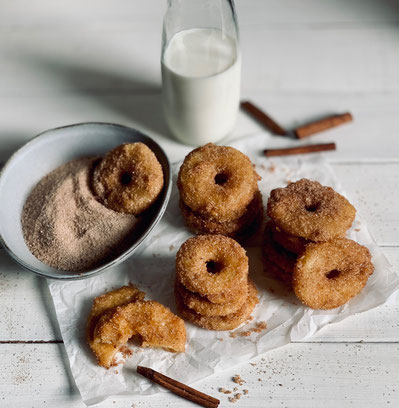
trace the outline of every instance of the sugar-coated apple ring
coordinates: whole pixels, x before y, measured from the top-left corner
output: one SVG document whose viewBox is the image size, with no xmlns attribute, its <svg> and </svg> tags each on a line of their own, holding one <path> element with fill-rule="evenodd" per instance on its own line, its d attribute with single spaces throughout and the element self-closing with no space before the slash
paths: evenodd
<svg viewBox="0 0 399 408">
<path fill-rule="evenodd" d="M 339 237 L 344 237 L 347 230 L 352 224 L 355 217 L 356 211 L 346 198 L 336 192 L 330 187 L 322 186 L 319 182 L 306 179 L 302 179 L 298 181 L 291 183 L 285 188 L 278 188 L 271 191 L 267 206 L 267 214 L 279 228 L 292 235 L 315 241 L 325 241 Z"/>
<path fill-rule="evenodd" d="M 211 302 L 217 304 L 224 304 L 230 302 L 234 302 L 234 299 L 239 298 L 245 297 L 247 292 L 247 285 L 243 284 L 241 284 L 231 288 L 225 289 L 221 292 L 214 294 L 208 294 L 204 297 Z"/>
<path fill-rule="evenodd" d="M 273 229 L 273 224 L 269 221 L 266 225 L 264 235 L 263 249 L 263 253 L 264 257 L 268 258 L 271 262 L 287 273 L 292 275 L 295 265 L 297 259 L 297 255 L 295 253 L 288 251 L 278 243 L 274 241 L 272 237 Z"/>
<path fill-rule="evenodd" d="M 256 221 L 257 227 L 262 223 L 258 221 L 263 212 L 262 198 L 261 193 L 257 190 L 252 200 L 248 205 L 243 215 L 235 219 L 223 222 L 210 218 L 204 217 L 200 214 L 191 210 L 181 199 L 179 203 L 184 219 L 188 227 L 196 234 L 219 234 L 231 237 L 232 238 L 239 238 L 248 232 L 252 232 L 256 228 L 252 228 Z"/>
<path fill-rule="evenodd" d="M 189 291 L 180 283 L 176 279 L 175 286 L 175 292 L 177 292 L 180 297 L 185 305 L 197 313 L 206 316 L 224 316 L 238 311 L 242 305 L 246 300 L 248 293 L 247 285 L 246 285 L 246 290 L 242 292 L 242 295 L 236 297 L 230 301 L 223 303 L 214 303 L 210 302 L 207 298 L 195 293 Z"/>
<path fill-rule="evenodd" d="M 192 211 L 200 213 L 202 216 L 222 222 L 236 219 L 243 215 L 258 188 L 257 182 L 259 178 L 247 156 L 234 148 L 225 146 L 220 146 L 210 143 L 191 151 L 186 157 L 179 171 L 178 184 L 181 199 Z"/>
<path fill-rule="evenodd" d="M 306 305 L 314 309 L 332 309 L 341 306 L 359 293 L 367 283 L 369 276 L 374 272 L 374 267 L 371 261 L 371 256 L 369 250 L 365 247 L 351 240 L 344 238 L 326 242 L 309 244 L 304 252 L 297 262 L 293 276 L 293 286 L 296 296 Z"/>
<path fill-rule="evenodd" d="M 248 283 L 248 297 L 237 312 L 223 316 L 202 316 L 186 306 L 178 293 L 176 293 L 176 300 L 177 308 L 181 316 L 186 320 L 200 327 L 210 330 L 217 330 L 221 331 L 234 329 L 244 322 L 249 318 L 257 303 L 259 302 L 255 285 L 251 282 Z"/>
<path fill-rule="evenodd" d="M 263 254 L 263 267 L 264 271 L 268 276 L 272 276 L 283 282 L 288 285 L 289 288 L 292 289 L 292 278 L 293 274 L 285 271 L 280 268 L 275 264 L 267 257 Z"/>
<path fill-rule="evenodd" d="M 112 364 L 115 356 L 119 349 L 109 344 L 99 343 L 94 341 L 94 331 L 96 326 L 102 315 L 113 312 L 117 307 L 132 302 L 139 300 L 143 300 L 145 296 L 144 292 L 139 290 L 133 286 L 124 286 L 122 287 L 99 296 L 94 299 L 92 308 L 88 319 L 86 332 L 87 342 L 95 354 L 99 365 L 109 368 Z"/>
<path fill-rule="evenodd" d="M 248 270 L 248 260 L 244 248 L 233 239 L 222 235 L 201 235 L 189 239 L 183 243 L 176 255 L 176 274 L 177 278 L 188 290 L 198 293 L 203 296 L 207 296 L 220 293 L 231 290 L 247 282 Z"/>
<path fill-rule="evenodd" d="M 138 335 L 142 338 L 141 347 L 151 347 L 162 348 L 169 351 L 178 352 L 185 352 L 186 331 L 183 320 L 171 312 L 170 309 L 159 303 L 154 301 L 135 301 L 122 306 L 118 306 L 115 311 L 108 314 L 102 315 L 96 326 L 94 333 L 94 343 L 109 344 L 119 348 L 127 343 L 132 336 Z"/>
<path fill-rule="evenodd" d="M 272 236 L 273 240 L 287 250 L 293 253 L 298 254 L 302 253 L 304 251 L 307 244 L 313 242 L 303 238 L 289 234 L 284 231 L 275 225 L 273 225 L 272 232 Z"/>
<path fill-rule="evenodd" d="M 164 183 L 164 179 L 162 167 L 157 158 L 150 148 L 143 143 L 139 142 L 120 145 L 111 151 L 103 158 L 98 166 L 94 169 L 92 185 L 97 198 L 106 206 L 114 211 L 138 215 L 148 208 L 155 202 L 163 187 Z"/>
</svg>

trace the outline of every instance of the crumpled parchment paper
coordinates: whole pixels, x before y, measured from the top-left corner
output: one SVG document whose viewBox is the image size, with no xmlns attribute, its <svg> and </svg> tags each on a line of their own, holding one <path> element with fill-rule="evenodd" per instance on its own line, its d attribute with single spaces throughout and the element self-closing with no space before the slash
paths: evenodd
<svg viewBox="0 0 399 408">
<path fill-rule="evenodd" d="M 267 329 L 259 333 L 254 332 L 248 337 L 239 336 L 232 338 L 229 332 L 206 331 L 186 322 L 187 345 L 185 354 L 176 354 L 160 350 L 139 348 L 131 344 L 133 354 L 123 365 L 107 370 L 97 365 L 94 356 L 85 341 L 85 324 L 92 305 L 93 298 L 107 291 L 132 282 L 147 293 L 146 299 L 153 299 L 169 307 L 175 312 L 173 288 L 175 255 L 181 244 L 191 235 L 185 227 L 178 205 L 178 194 L 176 186 L 176 176 L 181 163 L 173 165 L 174 187 L 169 204 L 163 219 L 139 249 L 131 258 L 100 276 L 84 280 L 64 282 L 48 280 L 72 373 L 83 400 L 88 405 L 97 403 L 114 394 L 149 394 L 161 391 L 159 387 L 135 373 L 136 365 L 148 366 L 187 384 L 247 361 L 256 356 L 293 341 L 301 341 L 309 339 L 325 325 L 340 321 L 349 316 L 372 309 L 386 302 L 399 289 L 399 277 L 394 273 L 385 257 L 368 232 L 365 222 L 358 216 L 348 235 L 352 239 L 369 248 L 372 254 L 375 271 L 362 292 L 344 306 L 330 311 L 316 311 L 302 305 L 282 284 L 263 273 L 260 247 L 260 232 L 246 244 L 250 261 L 250 274 L 258 288 L 260 301 L 253 314 L 253 320 L 234 331 L 241 331 L 253 328 L 257 321 L 267 322 Z M 282 186 L 303 177 L 319 181 L 350 197 L 342 191 L 329 166 L 320 155 L 278 158 L 271 160 L 262 156 L 263 134 L 236 141 L 230 144 L 249 156 L 262 179 L 259 183 L 265 205 L 271 189 Z"/>
</svg>

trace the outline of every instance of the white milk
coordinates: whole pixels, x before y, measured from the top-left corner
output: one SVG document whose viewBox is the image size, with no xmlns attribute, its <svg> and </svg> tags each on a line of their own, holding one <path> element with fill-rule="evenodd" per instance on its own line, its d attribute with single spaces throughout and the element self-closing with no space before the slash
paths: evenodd
<svg viewBox="0 0 399 408">
<path fill-rule="evenodd" d="M 241 60 L 237 43 L 233 38 L 224 34 L 218 29 L 199 29 L 184 30 L 174 35 L 167 45 L 162 58 L 163 102 L 165 116 L 169 127 L 174 136 L 184 143 L 192 145 L 200 145 L 210 142 L 215 142 L 223 138 L 233 129 L 239 105 Z"/>
</svg>

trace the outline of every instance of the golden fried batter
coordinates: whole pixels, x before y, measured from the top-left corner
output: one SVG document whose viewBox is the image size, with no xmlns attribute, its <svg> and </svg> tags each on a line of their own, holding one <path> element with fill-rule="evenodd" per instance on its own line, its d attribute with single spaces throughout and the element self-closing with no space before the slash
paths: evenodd
<svg viewBox="0 0 399 408">
<path fill-rule="evenodd" d="M 332 309 L 342 305 L 359 293 L 366 284 L 370 275 L 374 272 L 374 267 L 371 261 L 371 256 L 368 249 L 349 239 L 342 238 L 327 242 L 309 244 L 305 251 L 299 259 L 295 268 L 293 276 L 293 286 L 296 296 L 305 304 L 314 309 Z"/>
<path fill-rule="evenodd" d="M 183 302 L 187 307 L 204 316 L 224 316 L 238 311 L 247 298 L 248 292 L 247 285 L 241 285 L 246 289 L 242 291 L 241 296 L 237 296 L 224 303 L 212 303 L 205 297 L 193 292 L 189 291 L 180 283 L 176 279 L 175 284 L 175 292 L 178 292 Z"/>
<path fill-rule="evenodd" d="M 273 240 L 288 251 L 296 254 L 300 254 L 304 251 L 307 244 L 313 242 L 303 238 L 292 235 L 287 233 L 279 228 L 275 225 L 273 225 L 272 232 L 272 236 Z"/>
<path fill-rule="evenodd" d="M 278 188 L 271 191 L 267 206 L 267 214 L 279 228 L 289 234 L 314 241 L 325 241 L 339 237 L 344 237 L 347 230 L 352 224 L 355 217 L 356 211 L 346 198 L 336 192 L 330 187 L 322 186 L 319 182 L 302 179 L 296 182 L 290 184 L 284 188 Z"/>
<path fill-rule="evenodd" d="M 95 299 L 92 311 L 87 324 L 87 341 L 97 357 L 99 365 L 109 368 L 113 363 L 116 353 L 126 344 L 130 337 L 137 334 L 141 336 L 142 342 L 141 347 L 157 347 L 176 352 L 184 352 L 185 348 L 186 333 L 183 320 L 176 316 L 166 307 L 154 301 L 144 301 L 144 293 L 133 287 L 123 287 L 117 290 L 107 293 Z"/>
<path fill-rule="evenodd" d="M 191 151 L 186 157 L 180 169 L 178 177 L 178 186 L 181 198 L 185 205 L 205 218 L 210 218 L 222 222 L 233 220 L 242 216 L 258 188 L 257 182 L 259 178 L 254 169 L 250 160 L 246 155 L 231 147 L 221 146 L 210 143 Z"/>
<path fill-rule="evenodd" d="M 290 289 L 292 289 L 292 280 L 293 274 L 285 271 L 280 268 L 275 264 L 267 257 L 263 254 L 263 263 L 264 271 L 267 275 L 271 275 L 287 284 Z"/>
<path fill-rule="evenodd" d="M 219 234 L 228 236 L 234 238 L 238 238 L 250 230 L 250 228 L 252 233 L 257 228 L 252 228 L 252 226 L 258 226 L 261 224 L 260 219 L 263 214 L 263 210 L 262 197 L 261 192 L 256 191 L 254 197 L 247 207 L 243 215 L 239 218 L 221 222 L 217 220 L 201 216 L 201 214 L 193 211 L 181 200 L 179 201 L 179 205 L 182 211 L 183 216 L 188 227 L 196 234 Z"/>
<path fill-rule="evenodd" d="M 211 330 L 230 330 L 234 329 L 247 320 L 250 316 L 257 303 L 259 303 L 256 286 L 250 281 L 248 285 L 248 297 L 239 310 L 234 313 L 223 316 L 204 316 L 197 313 L 186 306 L 178 293 L 176 293 L 176 303 L 179 312 L 184 319 L 200 327 Z"/>
<path fill-rule="evenodd" d="M 143 300 L 145 296 L 144 292 L 139 290 L 133 286 L 124 286 L 116 290 L 103 294 L 94 299 L 92 309 L 87 322 L 87 342 L 96 355 L 99 365 L 109 368 L 111 365 L 116 353 L 118 352 L 118 348 L 116 348 L 112 345 L 99 343 L 94 342 L 94 330 L 100 318 L 103 314 L 112 312 L 119 306 L 138 300 Z"/>
<path fill-rule="evenodd" d="M 295 265 L 297 258 L 296 254 L 288 251 L 272 239 L 273 224 L 269 221 L 266 225 L 264 236 L 263 251 L 264 256 L 284 271 L 292 275 Z"/>
<path fill-rule="evenodd" d="M 217 304 L 224 304 L 230 302 L 234 302 L 234 299 L 239 298 L 245 298 L 247 291 L 247 285 L 243 284 L 234 286 L 228 289 L 223 288 L 223 291 L 215 294 L 208 294 L 204 297 L 211 302 Z"/>
<path fill-rule="evenodd" d="M 207 296 L 224 292 L 247 282 L 248 268 L 248 259 L 244 249 L 237 242 L 230 238 L 220 235 L 201 235 L 189 239 L 183 244 L 177 253 L 176 258 L 176 274 L 177 278 L 186 288 L 203 296 Z"/>
<path fill-rule="evenodd" d="M 94 343 L 100 343 L 111 344 L 118 346 L 124 345 L 134 335 L 140 335 L 142 340 L 141 346 L 162 348 L 174 352 L 185 352 L 186 333 L 184 323 L 182 319 L 172 313 L 170 309 L 155 301 L 135 301 L 119 307 L 110 315 L 103 315 L 97 324 L 95 330 L 95 336 Z"/>
<path fill-rule="evenodd" d="M 98 199 L 106 206 L 114 211 L 138 215 L 153 204 L 162 190 L 164 183 L 164 179 L 162 167 L 154 153 L 144 144 L 140 142 L 121 145 L 109 152 L 95 169 L 93 176 L 93 189 Z"/>
</svg>

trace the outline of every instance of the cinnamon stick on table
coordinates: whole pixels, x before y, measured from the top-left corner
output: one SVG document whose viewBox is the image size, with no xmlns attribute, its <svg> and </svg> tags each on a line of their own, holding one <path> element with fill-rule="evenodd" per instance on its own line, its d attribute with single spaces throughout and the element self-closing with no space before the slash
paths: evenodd
<svg viewBox="0 0 399 408">
<path fill-rule="evenodd" d="M 337 126 L 353 120 L 351 113 L 347 112 L 342 114 L 330 116 L 307 124 L 294 129 L 293 133 L 297 139 L 301 139 Z M 273 119 L 263 111 L 249 101 L 241 101 L 241 107 L 263 125 L 275 134 L 283 136 L 288 136 L 292 131 L 288 131 L 281 126 Z"/>
<path fill-rule="evenodd" d="M 241 104 L 241 108 L 245 110 L 257 120 L 264 126 L 270 130 L 275 134 L 282 136 L 285 136 L 289 133 L 263 111 L 250 102 L 248 101 L 242 101 Z"/>
<path fill-rule="evenodd" d="M 340 125 L 353 120 L 351 113 L 347 112 L 339 115 L 330 116 L 317 121 L 312 122 L 303 126 L 297 127 L 294 131 L 296 138 L 300 139 L 308 137 L 312 135 L 329 129 Z"/>
<path fill-rule="evenodd" d="M 137 366 L 137 372 L 152 381 L 162 386 L 172 392 L 184 398 L 200 405 L 206 408 L 217 408 L 220 403 L 219 400 L 192 388 L 171 378 L 164 375 L 150 368 L 145 367 L 141 366 Z"/>
<path fill-rule="evenodd" d="M 313 153 L 323 151 L 336 150 L 336 146 L 335 143 L 327 143 L 325 144 L 317 144 L 302 146 L 288 148 L 274 149 L 268 149 L 264 150 L 264 154 L 266 157 L 291 155 Z"/>
</svg>

